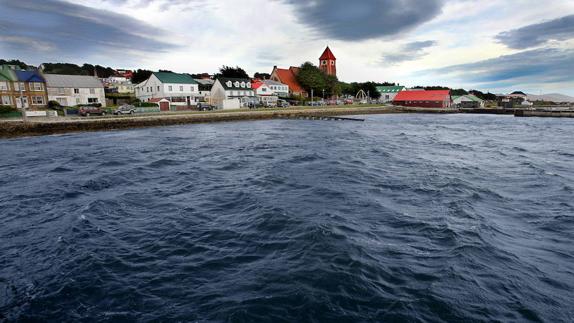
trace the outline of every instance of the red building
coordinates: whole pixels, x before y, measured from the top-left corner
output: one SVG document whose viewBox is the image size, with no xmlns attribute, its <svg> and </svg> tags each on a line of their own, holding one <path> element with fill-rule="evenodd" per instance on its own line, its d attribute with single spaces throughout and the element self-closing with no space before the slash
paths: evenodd
<svg viewBox="0 0 574 323">
<path fill-rule="evenodd" d="M 327 47 L 319 59 L 320 61 L 320 66 L 319 66 L 322 71 L 328 75 L 335 76 L 337 75 L 336 64 L 336 58 L 332 52 L 329 47 Z"/>
<path fill-rule="evenodd" d="M 394 99 L 393 104 L 395 105 L 411 107 L 438 108 L 450 108 L 452 104 L 452 98 L 451 100 L 450 90 L 431 90 L 427 91 L 423 90 L 405 90 L 398 93 Z"/>
</svg>

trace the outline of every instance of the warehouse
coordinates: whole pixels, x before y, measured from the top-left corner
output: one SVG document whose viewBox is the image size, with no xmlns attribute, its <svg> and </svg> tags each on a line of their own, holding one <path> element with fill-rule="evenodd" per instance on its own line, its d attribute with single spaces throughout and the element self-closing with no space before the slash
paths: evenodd
<svg viewBox="0 0 574 323">
<path fill-rule="evenodd" d="M 427 91 L 423 90 L 406 90 L 398 93 L 392 103 L 395 105 L 410 107 L 441 108 L 450 108 L 452 105 L 450 90 L 431 90 Z"/>
</svg>

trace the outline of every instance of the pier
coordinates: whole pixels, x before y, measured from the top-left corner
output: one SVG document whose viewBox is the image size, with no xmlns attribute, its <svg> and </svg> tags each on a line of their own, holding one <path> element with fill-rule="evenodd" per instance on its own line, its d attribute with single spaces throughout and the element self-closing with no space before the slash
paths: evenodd
<svg viewBox="0 0 574 323">
<path fill-rule="evenodd" d="M 563 118 L 574 118 L 574 110 L 562 110 L 556 111 L 548 110 L 544 111 L 528 110 L 516 110 L 514 114 L 515 117 L 540 117 Z"/>
</svg>

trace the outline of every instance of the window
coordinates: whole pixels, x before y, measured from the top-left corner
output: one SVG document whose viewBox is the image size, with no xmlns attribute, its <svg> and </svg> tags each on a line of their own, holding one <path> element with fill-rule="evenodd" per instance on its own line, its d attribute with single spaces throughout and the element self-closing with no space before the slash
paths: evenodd
<svg viewBox="0 0 574 323">
<path fill-rule="evenodd" d="M 227 81 L 226 83 L 227 87 L 232 87 L 232 82 L 231 81 Z"/>
<path fill-rule="evenodd" d="M 160 86 L 157 86 L 157 90 L 159 93 L 160 89 Z"/>
<path fill-rule="evenodd" d="M 44 97 L 42 96 L 33 96 L 32 99 L 32 105 L 44 105 L 45 103 Z"/>
<path fill-rule="evenodd" d="M 241 82 L 240 86 L 243 88 L 245 88 L 245 84 L 246 86 L 245 82 Z"/>
<path fill-rule="evenodd" d="M 94 88 L 90 88 L 89 91 L 90 94 L 95 94 L 95 89 Z"/>
<path fill-rule="evenodd" d="M 64 98 L 57 98 L 56 101 L 62 106 L 67 106 L 67 100 Z"/>
<path fill-rule="evenodd" d="M 335 66 L 333 65 L 335 65 L 335 61 L 331 61 L 331 65 Z"/>
<path fill-rule="evenodd" d="M 11 102 L 11 97 L 9 96 L 2 96 L 0 101 L 2 105 L 9 105 L 13 104 Z"/>
<path fill-rule="evenodd" d="M 247 88 L 251 88 L 251 83 L 247 82 L 246 85 Z"/>
<path fill-rule="evenodd" d="M 74 94 L 79 94 L 79 89 L 78 88 L 74 88 Z"/>
<path fill-rule="evenodd" d="M 98 103 L 98 98 L 88 98 L 88 103 Z"/>
<path fill-rule="evenodd" d="M 171 91 L 169 92 L 173 91 L 173 87 L 172 86 L 168 86 L 168 91 Z"/>
<path fill-rule="evenodd" d="M 9 89 L 9 83 L 5 81 L 1 81 L 3 82 L 0 82 L 0 90 L 8 91 Z"/>
<path fill-rule="evenodd" d="M 184 87 L 182 86 L 180 86 L 180 92 L 183 92 L 184 91 Z"/>
<path fill-rule="evenodd" d="M 238 88 L 240 87 L 240 84 L 237 80 L 234 84 L 235 87 Z"/>
<path fill-rule="evenodd" d="M 33 90 L 36 91 L 43 91 L 44 89 L 43 83 L 37 82 L 33 82 L 32 85 Z"/>
<path fill-rule="evenodd" d="M 327 65 L 327 61 L 322 61 L 322 65 L 326 66 Z"/>
<path fill-rule="evenodd" d="M 76 98 L 76 105 L 77 105 L 81 103 L 80 98 Z"/>
</svg>

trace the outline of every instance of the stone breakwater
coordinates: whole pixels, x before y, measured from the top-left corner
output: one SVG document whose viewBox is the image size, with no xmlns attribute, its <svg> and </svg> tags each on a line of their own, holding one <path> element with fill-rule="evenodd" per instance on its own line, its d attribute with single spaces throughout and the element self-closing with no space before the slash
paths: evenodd
<svg viewBox="0 0 574 323">
<path fill-rule="evenodd" d="M 284 117 L 360 115 L 371 114 L 404 113 L 456 113 L 458 110 L 404 108 L 400 107 L 338 107 L 334 108 L 297 108 L 270 110 L 254 110 L 223 112 L 219 111 L 215 112 L 195 113 L 164 114 L 132 116 L 89 118 L 75 118 L 33 119 L 25 123 L 21 121 L 0 121 L 0 138 L 27 136 L 47 135 L 70 132 L 99 131 L 151 127 L 216 122 L 223 122 L 272 119 Z"/>
</svg>

